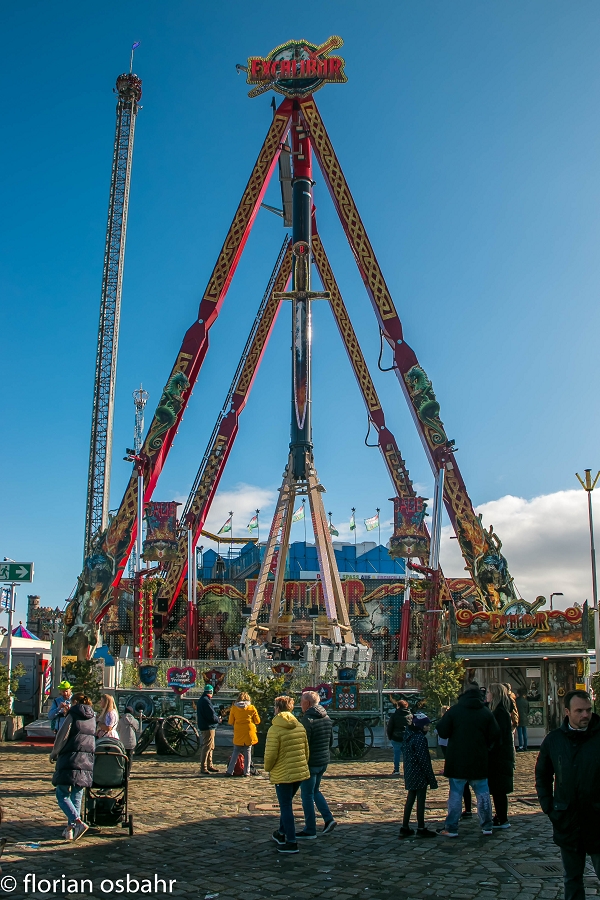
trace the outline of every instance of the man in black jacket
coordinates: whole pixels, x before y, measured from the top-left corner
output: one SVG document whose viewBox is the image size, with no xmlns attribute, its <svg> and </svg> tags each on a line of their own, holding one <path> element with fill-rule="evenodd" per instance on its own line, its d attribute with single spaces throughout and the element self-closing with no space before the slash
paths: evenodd
<svg viewBox="0 0 600 900">
<path fill-rule="evenodd" d="M 214 767 L 212 757 L 215 744 L 215 731 L 222 718 L 215 711 L 212 700 L 214 690 L 212 684 L 205 684 L 204 691 L 197 704 L 197 722 L 201 738 L 200 761 L 200 775 L 218 773 L 218 769 Z"/>
<path fill-rule="evenodd" d="M 564 698 L 566 716 L 561 727 L 550 732 L 543 741 L 535 769 L 536 789 L 541 808 L 549 817 L 553 827 L 553 841 L 560 847 L 564 871 L 565 900 L 585 900 L 583 877 L 587 853 L 590 855 L 596 873 L 600 879 L 600 717 L 593 712 L 589 694 L 583 690 L 569 691 Z"/>
<path fill-rule="evenodd" d="M 400 765 L 403 755 L 403 743 L 406 726 L 411 724 L 412 720 L 412 716 L 407 701 L 402 698 L 391 698 L 396 707 L 394 712 L 390 716 L 387 723 L 387 737 L 392 742 L 394 764 L 393 775 L 398 775 Z"/>
<path fill-rule="evenodd" d="M 500 734 L 500 729 L 492 713 L 482 701 L 478 685 L 471 683 L 455 705 L 450 708 L 436 725 L 437 734 L 448 741 L 443 774 L 449 779 L 449 792 L 447 817 L 443 828 L 438 830 L 439 835 L 450 838 L 457 837 L 464 789 L 468 781 L 476 795 L 479 819 L 483 834 L 487 836 L 493 834 L 492 813 L 488 782 L 488 750 Z"/>
<path fill-rule="evenodd" d="M 296 839 L 317 839 L 316 827 L 315 804 L 324 821 L 323 834 L 328 834 L 335 828 L 336 822 L 320 789 L 320 783 L 329 763 L 333 724 L 326 711 L 320 704 L 319 694 L 313 691 L 304 691 L 301 698 L 302 716 L 299 720 L 306 730 L 309 749 L 308 764 L 311 778 L 301 782 L 300 786 L 305 822 L 304 830 L 296 834 Z"/>
</svg>

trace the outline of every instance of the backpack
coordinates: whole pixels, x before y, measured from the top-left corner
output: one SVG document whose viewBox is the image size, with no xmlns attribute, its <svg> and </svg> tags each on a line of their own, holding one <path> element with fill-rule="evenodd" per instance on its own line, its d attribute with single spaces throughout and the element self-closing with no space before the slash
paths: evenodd
<svg viewBox="0 0 600 900">
<path fill-rule="evenodd" d="M 243 776 L 244 772 L 244 758 L 242 754 L 238 754 L 236 762 L 233 773 L 234 776 Z"/>
</svg>

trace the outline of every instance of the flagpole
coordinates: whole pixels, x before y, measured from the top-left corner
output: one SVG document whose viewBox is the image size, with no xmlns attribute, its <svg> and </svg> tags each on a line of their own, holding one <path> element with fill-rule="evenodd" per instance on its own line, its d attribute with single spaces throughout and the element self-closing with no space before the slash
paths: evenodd
<svg viewBox="0 0 600 900">
<path fill-rule="evenodd" d="M 133 67 L 133 62 L 135 49 L 139 46 L 141 42 L 135 42 L 132 46 L 130 60 L 130 74 L 132 73 Z"/>
<path fill-rule="evenodd" d="M 233 511 L 229 511 L 230 521 L 230 534 L 229 553 L 228 555 L 230 567 L 231 567 L 233 541 L 232 543 L 233 535 Z"/>
<path fill-rule="evenodd" d="M 357 534 L 356 521 L 355 514 L 356 510 L 355 508 L 351 508 L 352 515 L 352 519 L 354 526 L 353 531 L 354 529 L 354 537 L 355 549 L 356 551 L 357 541 Z M 356 559 L 356 552 L 355 554 L 355 561 Z"/>
<path fill-rule="evenodd" d="M 306 501 L 304 497 L 302 500 L 303 508 L 303 514 L 304 532 L 305 552 L 306 550 L 306 543 L 307 539 L 306 526 L 306 516 L 305 505 Z"/>
<path fill-rule="evenodd" d="M 260 543 L 260 535 L 259 516 L 260 510 L 256 509 L 257 532 L 257 547 Z"/>
<path fill-rule="evenodd" d="M 378 546 L 379 568 L 379 572 L 381 572 L 381 539 L 380 516 L 380 508 L 376 508 L 377 519 L 378 527 Z"/>
</svg>

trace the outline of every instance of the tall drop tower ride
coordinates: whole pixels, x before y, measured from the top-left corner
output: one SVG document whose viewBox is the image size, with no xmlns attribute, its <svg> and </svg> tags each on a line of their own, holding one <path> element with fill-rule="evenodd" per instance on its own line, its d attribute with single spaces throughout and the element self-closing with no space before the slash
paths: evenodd
<svg viewBox="0 0 600 900">
<path fill-rule="evenodd" d="M 135 123 L 142 91 L 142 81 L 131 71 L 117 78 L 115 91 L 118 95 L 115 136 L 103 273 L 95 375 L 87 495 L 84 546 L 84 560 L 90 554 L 94 535 L 108 525 L 113 417 L 121 298 L 131 171 L 134 141 Z"/>
</svg>

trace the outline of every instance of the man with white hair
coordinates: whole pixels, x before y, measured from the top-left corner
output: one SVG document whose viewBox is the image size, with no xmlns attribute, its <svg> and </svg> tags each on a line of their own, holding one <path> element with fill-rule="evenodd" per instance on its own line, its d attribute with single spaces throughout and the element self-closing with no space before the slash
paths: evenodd
<svg viewBox="0 0 600 900">
<path fill-rule="evenodd" d="M 308 764 L 311 777 L 301 782 L 300 789 L 305 821 L 304 830 L 296 834 L 297 839 L 317 839 L 315 806 L 324 820 L 323 834 L 329 834 L 337 824 L 320 789 L 320 783 L 329 763 L 333 724 L 325 709 L 321 706 L 319 694 L 314 691 L 304 691 L 301 698 L 302 716 L 299 720 L 306 730 L 309 749 Z"/>
</svg>

